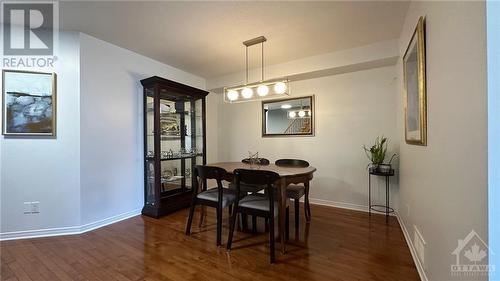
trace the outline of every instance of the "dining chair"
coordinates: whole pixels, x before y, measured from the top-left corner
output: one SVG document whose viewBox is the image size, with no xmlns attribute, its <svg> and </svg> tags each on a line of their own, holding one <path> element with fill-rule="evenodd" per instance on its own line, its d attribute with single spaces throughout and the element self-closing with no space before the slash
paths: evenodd
<svg viewBox="0 0 500 281">
<path fill-rule="evenodd" d="M 299 222 L 300 220 L 299 215 L 299 211 L 300 205 L 299 204 L 301 196 L 305 196 L 304 201 L 304 211 L 307 223 L 309 222 L 311 217 L 310 205 L 309 200 L 309 184 L 307 183 L 303 185 L 294 184 L 288 185 L 286 191 L 287 197 L 294 200 L 295 224 L 295 228 L 299 230 Z M 275 161 L 275 165 L 283 167 L 297 167 L 304 168 L 309 166 L 309 163 L 307 161 L 298 159 L 280 159 Z M 287 216 L 288 218 L 288 211 Z"/>
<path fill-rule="evenodd" d="M 223 187 L 222 182 L 227 170 L 217 167 L 197 165 L 194 170 L 195 176 L 194 174 L 195 183 L 193 186 L 193 194 L 186 230 L 186 235 L 190 235 L 191 226 L 196 205 L 202 205 L 216 208 L 217 226 L 217 246 L 221 246 L 222 220 L 222 213 L 224 208 L 229 207 L 236 201 L 236 191 Z M 215 179 L 217 183 L 217 187 L 215 188 L 207 189 L 207 179 Z M 201 192 L 199 192 L 198 186 L 201 181 Z"/>
<path fill-rule="evenodd" d="M 261 191 L 265 189 L 265 185 L 261 185 L 247 184 L 242 183 L 240 189 L 244 195 L 249 194 L 256 193 Z M 265 166 L 270 164 L 269 160 L 265 158 L 258 158 L 259 162 L 257 165 L 260 165 Z M 256 224 L 256 216 L 252 216 L 252 231 L 255 232 L 257 231 Z M 247 224 L 247 218 L 246 216 L 242 216 L 242 224 L 244 229 L 246 229 L 248 225 Z M 241 160 L 241 162 L 247 164 L 251 164 L 252 160 L 250 158 L 246 158 Z M 230 183 L 229 186 L 230 189 L 235 189 L 235 187 L 234 183 Z M 268 225 L 266 220 L 266 231 L 267 229 L 267 225 Z"/>
<path fill-rule="evenodd" d="M 263 217 L 269 220 L 270 255 L 271 264 L 275 262 L 275 237 L 274 226 L 275 218 L 278 214 L 278 204 L 274 197 L 274 184 L 280 177 L 277 173 L 270 171 L 257 170 L 237 169 L 233 172 L 235 178 L 236 192 L 237 196 L 234 204 L 234 208 L 231 219 L 229 235 L 227 245 L 227 250 L 231 250 L 232 242 L 236 219 L 238 213 L 248 215 Z M 241 188 L 242 184 L 250 184 L 264 186 L 267 192 L 264 194 L 260 193 L 256 193 L 245 196 L 240 199 Z M 288 234 L 288 229 L 285 230 Z"/>
</svg>

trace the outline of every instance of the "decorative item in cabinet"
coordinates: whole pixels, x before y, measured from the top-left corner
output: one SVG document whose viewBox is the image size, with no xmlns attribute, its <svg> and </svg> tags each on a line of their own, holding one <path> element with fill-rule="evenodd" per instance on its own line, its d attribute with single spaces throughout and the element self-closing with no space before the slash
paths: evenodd
<svg viewBox="0 0 500 281">
<path fill-rule="evenodd" d="M 192 190 L 194 181 L 192 172 L 195 166 L 206 164 L 206 139 L 205 135 L 206 127 L 205 114 L 206 116 L 205 98 L 208 92 L 156 76 L 141 80 L 144 90 L 144 161 L 145 177 L 144 184 L 145 200 L 142 214 L 156 218 L 189 206 L 191 201 Z"/>
</svg>

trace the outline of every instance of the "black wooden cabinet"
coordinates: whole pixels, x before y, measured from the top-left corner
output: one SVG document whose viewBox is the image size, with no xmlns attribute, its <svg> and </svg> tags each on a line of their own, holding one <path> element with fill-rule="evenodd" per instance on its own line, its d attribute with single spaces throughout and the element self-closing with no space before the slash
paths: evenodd
<svg viewBox="0 0 500 281">
<path fill-rule="evenodd" d="M 191 198 L 194 179 L 193 172 L 195 165 L 206 164 L 206 123 L 205 119 L 206 111 L 205 98 L 208 92 L 159 77 L 156 76 L 141 80 L 144 89 L 143 93 L 144 109 L 144 190 L 145 200 L 142 214 L 156 218 L 189 206 Z"/>
</svg>

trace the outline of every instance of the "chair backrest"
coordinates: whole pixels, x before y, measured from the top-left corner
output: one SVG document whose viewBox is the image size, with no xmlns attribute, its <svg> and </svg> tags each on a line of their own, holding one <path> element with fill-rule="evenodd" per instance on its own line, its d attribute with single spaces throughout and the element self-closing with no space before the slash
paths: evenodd
<svg viewBox="0 0 500 281">
<path fill-rule="evenodd" d="M 281 178 L 277 173 L 270 171 L 257 170 L 245 169 L 235 169 L 233 173 L 235 178 L 235 183 L 238 196 L 236 197 L 239 198 L 240 196 L 240 185 L 243 183 L 253 185 L 266 185 L 266 194 L 268 194 L 270 201 L 271 207 L 273 206 L 274 196 L 273 184 Z"/>
<path fill-rule="evenodd" d="M 309 165 L 309 163 L 307 161 L 298 159 L 280 159 L 275 161 L 275 165 L 285 167 L 308 167 Z"/>
<path fill-rule="evenodd" d="M 194 190 L 193 190 L 195 194 L 198 193 L 198 178 L 200 178 L 202 185 L 202 191 L 206 191 L 207 189 L 207 180 L 210 179 L 215 179 L 217 182 L 217 187 L 219 190 L 221 194 L 222 192 L 222 187 L 223 189 L 222 181 L 224 177 L 227 172 L 225 169 L 218 167 L 209 166 L 197 165 L 194 170 L 195 174 L 195 178 L 196 182 L 194 186 Z"/>
<path fill-rule="evenodd" d="M 257 158 L 259 159 L 259 163 L 257 164 L 262 165 L 269 165 L 270 163 L 270 161 L 268 159 L 264 158 Z M 251 164 L 251 160 L 250 158 L 246 158 L 241 161 L 241 162 L 247 164 Z"/>
</svg>

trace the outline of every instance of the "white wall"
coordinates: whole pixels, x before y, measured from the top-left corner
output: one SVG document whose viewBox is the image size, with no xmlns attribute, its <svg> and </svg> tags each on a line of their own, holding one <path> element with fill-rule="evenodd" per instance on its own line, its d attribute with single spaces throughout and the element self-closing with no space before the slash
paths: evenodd
<svg viewBox="0 0 500 281">
<path fill-rule="evenodd" d="M 1 210 L 0 239 L 6 239 L 44 235 L 78 233 L 138 213 L 143 205 L 143 178 L 142 87 L 139 80 L 155 75 L 204 89 L 206 80 L 84 34 L 60 32 L 60 44 L 56 69 L 28 69 L 57 72 L 57 136 L 53 138 L 0 137 Z M 210 94 L 207 99 L 207 121 L 209 128 L 217 126 L 217 99 Z M 208 131 L 208 159 L 215 159 L 217 152 L 217 132 Z M 40 215 L 23 215 L 23 203 L 25 202 L 40 201 Z"/>
<path fill-rule="evenodd" d="M 205 80 L 201 78 L 84 34 L 80 36 L 81 42 L 81 163 L 80 171 L 81 187 L 82 225 L 121 214 L 140 210 L 143 205 L 143 134 L 142 86 L 139 80 L 155 75 L 199 88 L 205 89 Z"/>
<path fill-rule="evenodd" d="M 56 138 L 48 137 L 8 137 L 1 135 L 0 140 L 1 216 L 0 233 L 76 226 L 80 223 L 80 195 L 79 191 L 80 181 L 80 155 L 79 151 L 80 137 L 79 110 L 79 43 L 78 34 L 74 33 L 60 32 L 60 38 L 59 49 L 57 54 L 58 60 L 55 65 L 55 69 L 41 68 L 30 68 L 25 70 L 57 73 L 57 134 Z M 23 214 L 23 202 L 40 201 L 40 213 L 27 215 Z"/>
<path fill-rule="evenodd" d="M 219 161 L 238 161 L 248 156 L 248 151 L 259 152 L 259 156 L 268 158 L 273 161 L 279 158 L 296 158 L 308 160 L 317 169 L 311 187 L 311 200 L 317 202 L 342 205 L 348 207 L 361 208 L 367 205 L 368 196 L 366 167 L 368 162 L 362 148 L 363 144 L 371 144 L 377 135 L 385 135 L 391 139 L 390 151 L 398 151 L 399 141 L 396 126 L 397 94 L 396 68 L 392 66 L 301 81 L 291 82 L 292 96 L 315 95 L 316 128 L 314 137 L 261 138 L 261 102 L 249 102 L 230 104 L 220 103 L 219 114 Z M 379 198 L 384 198 L 383 184 L 379 183 Z"/>
<path fill-rule="evenodd" d="M 403 54 L 419 17 L 426 16 L 428 135 L 428 145 L 424 147 L 405 144 L 404 140 L 403 107 L 399 111 L 399 133 L 401 137 L 400 154 L 400 207 L 399 212 L 405 226 L 413 239 L 413 225 L 417 226 L 426 242 L 424 269 L 429 280 L 456 280 L 450 273 L 450 266 L 455 260 L 451 253 L 457 246 L 457 239 L 463 239 L 473 228 L 483 239 L 487 240 L 487 137 L 486 82 L 486 45 L 485 2 L 444 2 L 416 1 L 411 3 L 405 22 L 400 42 L 400 53 Z M 488 279 L 484 277 L 469 277 L 464 279 Z M 399 82 L 402 93 L 402 77 Z M 399 65 L 400 77 L 403 68 Z M 407 214 L 407 204 L 411 210 Z"/>
</svg>

